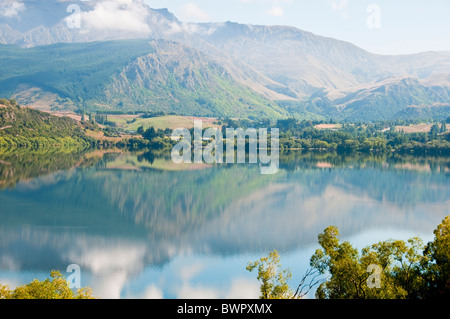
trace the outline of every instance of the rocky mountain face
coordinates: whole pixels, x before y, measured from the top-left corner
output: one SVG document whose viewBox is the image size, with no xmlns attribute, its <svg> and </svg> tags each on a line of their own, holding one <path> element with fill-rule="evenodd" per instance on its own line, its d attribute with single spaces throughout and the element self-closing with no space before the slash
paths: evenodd
<svg viewBox="0 0 450 319">
<path fill-rule="evenodd" d="M 287 116 L 330 117 L 354 120 L 372 120 L 420 116 L 442 117 L 447 115 L 450 102 L 450 52 L 426 52 L 418 54 L 398 56 L 385 56 L 373 54 L 346 42 L 320 36 L 288 26 L 259 26 L 234 23 L 183 23 L 165 9 L 151 9 L 142 0 L 58 1 L 40 1 L 24 0 L 14 7 L 6 1 L 0 19 L 0 44 L 16 44 L 23 49 L 61 43 L 86 43 L 136 39 L 149 39 L 156 50 L 117 65 L 117 71 L 110 74 L 103 88 L 103 93 L 90 102 L 91 107 L 114 108 L 125 105 L 130 109 L 164 109 L 187 114 L 258 116 L 283 117 Z M 29 82 L 25 73 L 19 82 L 14 78 L 16 85 L 15 95 L 20 98 L 21 88 L 30 86 L 65 99 L 63 92 L 51 91 L 46 83 Z M 3 76 L 3 82 L 7 83 L 12 79 Z M 68 80 L 61 76 L 60 81 Z"/>
</svg>

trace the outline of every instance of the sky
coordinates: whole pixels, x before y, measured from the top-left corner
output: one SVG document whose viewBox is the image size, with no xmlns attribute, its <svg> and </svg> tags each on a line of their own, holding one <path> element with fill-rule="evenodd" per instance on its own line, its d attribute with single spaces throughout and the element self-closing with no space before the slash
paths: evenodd
<svg viewBox="0 0 450 319">
<path fill-rule="evenodd" d="M 288 0 L 154 0 L 144 0 L 153 8 L 167 8 L 183 22 L 222 22 L 229 21 L 248 24 L 261 25 L 284 25 L 291 26 L 320 35 L 350 42 L 373 53 L 384 54 L 409 54 L 427 51 L 450 51 L 450 0 Z"/>
</svg>

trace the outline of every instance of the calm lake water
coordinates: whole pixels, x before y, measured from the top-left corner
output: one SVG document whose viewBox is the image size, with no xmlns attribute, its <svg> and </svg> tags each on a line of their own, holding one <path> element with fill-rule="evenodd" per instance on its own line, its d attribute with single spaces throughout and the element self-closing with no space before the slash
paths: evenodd
<svg viewBox="0 0 450 319">
<path fill-rule="evenodd" d="M 13 287 L 30 282 L 33 278 L 45 279 L 53 268 L 68 276 L 67 268 L 71 263 L 81 266 L 81 286 L 90 286 L 97 297 L 105 298 L 258 298 L 259 290 L 256 274 L 246 271 L 246 265 L 276 249 L 280 252 L 282 265 L 293 272 L 291 284 L 294 289 L 308 267 L 309 259 L 317 247 L 317 235 L 330 225 L 339 227 L 341 239 L 348 240 L 358 248 L 389 238 L 402 239 L 419 236 L 426 242 L 433 239 L 433 231 L 446 215 L 450 215 L 450 160 L 431 158 L 379 158 L 359 156 L 348 157 L 326 154 L 310 154 L 292 153 L 282 157 L 279 172 L 274 175 L 261 175 L 258 166 L 252 164 L 177 166 L 168 157 L 149 154 L 126 154 L 94 152 L 77 156 L 69 154 L 0 156 L 0 283 Z"/>
</svg>

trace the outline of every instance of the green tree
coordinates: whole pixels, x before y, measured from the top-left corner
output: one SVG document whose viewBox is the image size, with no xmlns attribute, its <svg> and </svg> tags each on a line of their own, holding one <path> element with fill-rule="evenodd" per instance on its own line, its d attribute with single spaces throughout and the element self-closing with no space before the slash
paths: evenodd
<svg viewBox="0 0 450 319">
<path fill-rule="evenodd" d="M 94 120 L 94 116 L 93 118 L 92 113 L 89 113 L 88 116 L 89 120 L 88 120 L 90 124 L 94 125 L 95 124 Z"/>
<path fill-rule="evenodd" d="M 366 282 L 369 276 L 367 268 L 361 260 L 358 251 L 347 242 L 340 243 L 339 238 L 339 232 L 337 227 L 331 226 L 324 230 L 324 232 L 318 236 L 318 240 L 322 248 L 317 250 L 311 258 L 310 264 L 322 274 L 329 273 L 331 277 L 319 286 L 316 292 L 317 299 L 352 299 L 367 298 Z"/>
<path fill-rule="evenodd" d="M 425 258 L 422 254 L 424 247 L 421 238 L 415 237 L 406 241 L 394 240 L 383 241 L 366 248 L 362 249 L 362 260 L 365 265 L 378 265 L 382 271 L 380 279 L 381 285 L 379 289 L 368 289 L 368 297 L 379 299 L 404 299 L 402 298 L 415 299 L 422 298 L 425 281 L 423 278 L 423 269 L 421 266 Z"/>
<path fill-rule="evenodd" d="M 393 299 L 416 298 L 420 295 L 424 282 L 421 276 L 421 270 L 420 266 L 424 257 L 419 254 L 423 246 L 419 238 L 411 239 L 407 242 L 396 240 L 384 241 L 365 248 L 360 253 L 348 242 L 340 242 L 338 229 L 330 225 L 318 238 L 322 249 L 318 249 L 311 258 L 311 266 L 323 273 L 328 273 L 330 276 L 328 280 L 320 285 L 316 292 L 316 297 L 320 299 Z M 369 285 L 374 268 L 379 270 L 378 276 L 379 286 L 375 287 Z"/>
<path fill-rule="evenodd" d="M 149 127 L 142 135 L 144 139 L 150 141 L 157 137 L 157 133 L 154 127 Z"/>
<path fill-rule="evenodd" d="M 430 137 L 430 138 L 435 139 L 439 133 L 440 132 L 440 128 L 438 124 L 433 124 L 431 128 L 429 133 Z"/>
<path fill-rule="evenodd" d="M 257 261 L 252 263 L 249 263 L 246 269 L 251 272 L 256 269 L 258 270 L 258 275 L 257 279 L 261 282 L 260 289 L 261 292 L 260 299 L 289 299 L 294 298 L 294 292 L 289 288 L 288 282 L 292 275 L 290 271 L 286 269 L 281 269 L 280 262 L 280 257 L 277 251 L 270 252 L 268 257 L 264 257 Z"/>
<path fill-rule="evenodd" d="M 450 297 L 450 216 L 447 216 L 437 228 L 434 232 L 435 237 L 433 241 L 427 244 L 424 254 L 427 258 L 423 266 L 426 270 L 427 286 L 427 297 Z"/>
<path fill-rule="evenodd" d="M 89 288 L 81 288 L 75 293 L 69 286 L 66 280 L 59 271 L 52 271 L 50 275 L 51 279 L 47 278 L 43 282 L 36 279 L 29 283 L 11 290 L 6 286 L 0 285 L 0 299 L 96 299 L 92 295 L 92 290 Z"/>
<path fill-rule="evenodd" d="M 406 241 L 398 240 L 391 240 L 383 241 L 362 249 L 360 253 L 347 242 L 340 242 L 338 229 L 333 226 L 326 228 L 323 233 L 318 236 L 319 245 L 323 248 L 316 250 L 310 261 L 311 266 L 323 274 L 329 274 L 328 280 L 321 284 L 316 291 L 316 297 L 320 299 L 418 299 L 449 296 L 450 288 L 450 216 L 447 216 L 434 232 L 435 240 L 424 246 L 421 239 L 417 237 L 412 238 Z M 374 288 L 370 283 L 373 266 L 379 269 L 378 278 L 379 286 Z"/>
<path fill-rule="evenodd" d="M 323 281 L 316 291 L 316 299 L 433 299 L 440 298 L 447 299 L 450 295 L 450 216 L 446 216 L 434 232 L 436 238 L 425 246 L 420 238 L 416 237 L 404 241 L 400 240 L 391 240 L 383 241 L 364 248 L 360 252 L 348 242 L 340 242 L 338 228 L 334 226 L 327 227 L 323 233 L 319 234 L 318 239 L 321 249 L 317 249 L 310 260 L 311 267 L 303 277 L 295 293 L 289 287 L 287 283 L 291 276 L 290 272 L 281 268 L 279 255 L 275 250 L 269 256 L 248 264 L 247 270 L 252 271 L 258 268 L 258 279 L 261 283 L 261 299 L 274 299 L 301 298 L 305 296 L 303 289 L 307 288 L 308 292 L 320 282 Z M 321 275 L 328 275 L 326 280 L 315 280 Z M 307 284 L 307 279 L 312 277 L 311 281 Z"/>
<path fill-rule="evenodd" d="M 442 121 L 440 132 L 440 133 L 444 133 L 447 132 L 446 121 Z"/>
</svg>

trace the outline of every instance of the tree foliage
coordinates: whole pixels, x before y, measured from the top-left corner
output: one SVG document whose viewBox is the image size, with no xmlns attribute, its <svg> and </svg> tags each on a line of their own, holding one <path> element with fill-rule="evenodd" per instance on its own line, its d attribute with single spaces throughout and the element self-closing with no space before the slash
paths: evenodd
<svg viewBox="0 0 450 319">
<path fill-rule="evenodd" d="M 0 151 L 22 149 L 54 149 L 81 150 L 90 147 L 95 140 L 85 135 L 81 126 L 77 125 L 75 121 L 67 117 L 59 117 L 33 109 L 21 107 L 13 100 L 0 99 Z"/>
<path fill-rule="evenodd" d="M 318 237 L 318 242 L 321 248 L 316 250 L 310 260 L 311 269 L 307 272 L 297 290 L 294 294 L 287 284 L 292 274 L 287 270 L 283 270 L 280 265 L 280 257 L 276 251 L 256 262 L 248 264 L 247 270 L 252 271 L 258 269 L 258 279 L 261 283 L 261 299 L 287 299 L 304 297 L 298 294 L 307 277 L 312 276 L 310 288 L 321 281 L 316 279 L 320 274 L 328 276 L 318 287 L 316 291 L 316 298 L 321 299 L 411 299 L 448 298 L 450 294 L 450 216 L 447 216 L 434 232 L 435 237 L 433 241 L 425 245 L 419 237 L 410 238 L 406 241 L 393 239 L 379 242 L 364 248 L 360 252 L 347 241 L 341 242 L 338 228 L 334 226 L 327 227 Z"/>
<path fill-rule="evenodd" d="M 446 156 L 450 154 L 450 145 L 447 134 L 442 130 L 443 125 L 434 124 L 429 132 L 405 133 L 396 129 L 396 126 L 404 123 L 389 122 L 341 124 L 333 128 L 325 129 L 318 129 L 316 125 L 323 124 L 331 124 L 323 121 L 296 121 L 291 119 L 289 120 L 278 120 L 275 127 L 280 129 L 280 150 L 300 149 L 307 150 L 324 150 L 347 154 L 356 152 L 365 153 L 385 154 L 395 152 L 399 154 L 430 155 L 442 155 Z"/>
<path fill-rule="evenodd" d="M 42 281 L 36 279 L 29 283 L 18 287 L 11 291 L 7 286 L 0 285 L 0 299 L 96 299 L 92 295 L 92 290 L 86 287 L 78 289 L 76 293 L 70 288 L 66 280 L 60 272 L 56 271 L 52 271 L 50 277 Z"/>
<path fill-rule="evenodd" d="M 450 297 L 450 216 L 447 216 L 434 232 L 435 237 L 433 241 L 428 244 L 424 252 L 424 253 L 427 258 L 423 267 L 427 268 L 427 292 L 430 297 Z"/>
<path fill-rule="evenodd" d="M 260 288 L 261 294 L 260 299 L 290 299 L 294 297 L 294 292 L 289 288 L 288 281 L 292 275 L 290 271 L 286 269 L 282 269 L 280 265 L 280 257 L 277 251 L 270 252 L 268 257 L 264 257 L 252 263 L 248 263 L 247 270 L 251 272 L 257 268 L 258 274 L 257 278 L 261 283 Z"/>
<path fill-rule="evenodd" d="M 422 299 L 426 298 L 448 296 L 450 289 L 449 257 L 450 253 L 450 216 L 447 216 L 435 231 L 435 239 L 425 246 L 420 238 L 415 237 L 406 241 L 398 240 L 388 240 L 377 243 L 363 249 L 360 253 L 348 242 L 340 242 L 338 229 L 333 226 L 326 228 L 323 233 L 318 236 L 319 243 L 322 248 L 317 250 L 311 258 L 311 266 L 324 274 L 329 273 L 329 279 L 321 284 L 316 291 L 316 297 L 320 299 Z M 380 286 L 375 288 L 369 284 L 370 278 L 373 274 L 371 266 L 380 267 L 379 279 Z"/>
</svg>

